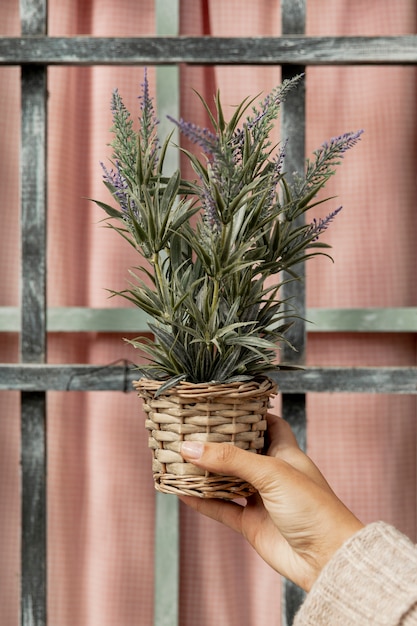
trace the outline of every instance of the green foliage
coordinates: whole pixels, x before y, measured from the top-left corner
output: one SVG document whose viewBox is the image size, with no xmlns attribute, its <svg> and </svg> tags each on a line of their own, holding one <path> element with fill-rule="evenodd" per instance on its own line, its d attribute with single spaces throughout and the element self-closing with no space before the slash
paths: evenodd
<svg viewBox="0 0 417 626">
<path fill-rule="evenodd" d="M 359 140 L 360 133 L 349 133 L 331 140 L 314 153 L 314 159 L 307 162 L 305 175 L 289 183 L 283 169 L 285 147 L 271 146 L 270 133 L 281 103 L 289 90 L 295 87 L 300 76 L 277 87 L 258 105 L 252 107 L 254 100 L 246 99 L 237 107 L 229 122 L 225 119 L 219 93 L 215 99 L 216 114 L 212 114 L 206 102 L 199 96 L 209 115 L 213 129 L 204 129 L 183 121 L 172 120 L 182 132 L 203 150 L 204 157 L 182 149 L 196 173 L 196 180 L 184 180 L 178 170 L 168 177 L 162 172 L 169 136 L 160 147 L 154 110 L 145 74 L 137 132 L 117 90 L 113 95 L 113 170 L 104 169 L 104 181 L 118 207 L 96 202 L 107 213 L 110 225 L 138 251 L 139 264 L 131 273 L 132 281 L 127 289 L 119 293 L 154 319 L 150 327 L 155 339 L 140 337 L 130 342 L 149 356 L 149 364 L 140 368 L 146 376 L 174 383 L 185 378 L 192 382 L 243 380 L 275 368 L 276 349 L 296 316 L 295 311 L 284 310 L 280 292 L 284 280 L 298 280 L 300 263 L 323 252 L 329 246 L 317 240 L 340 209 L 322 220 L 305 223 L 299 217 L 318 203 L 316 196 L 334 171 L 345 151 Z"/>
</svg>

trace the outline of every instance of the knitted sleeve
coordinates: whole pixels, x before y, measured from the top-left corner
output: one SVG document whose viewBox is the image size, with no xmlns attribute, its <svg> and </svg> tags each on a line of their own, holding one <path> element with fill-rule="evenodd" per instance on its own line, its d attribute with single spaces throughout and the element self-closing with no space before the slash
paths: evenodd
<svg viewBox="0 0 417 626">
<path fill-rule="evenodd" d="M 417 625 L 417 547 L 407 538 L 388 524 L 381 522 L 377 522 L 367 526 L 357 533 L 342 546 L 325 567 L 306 598 L 294 621 L 294 626 L 356 626 L 360 625 L 411 626 Z"/>
</svg>

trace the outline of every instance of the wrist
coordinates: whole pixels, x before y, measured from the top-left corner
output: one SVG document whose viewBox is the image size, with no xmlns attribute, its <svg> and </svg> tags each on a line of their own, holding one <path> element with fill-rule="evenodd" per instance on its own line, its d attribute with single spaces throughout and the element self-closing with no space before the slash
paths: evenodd
<svg viewBox="0 0 417 626">
<path fill-rule="evenodd" d="M 350 519 L 344 519 L 342 523 L 328 531 L 327 537 L 323 542 L 320 550 L 320 541 L 315 547 L 314 554 L 306 558 L 310 566 L 300 586 L 307 592 L 309 592 L 324 568 L 333 558 L 336 554 L 345 544 L 349 540 L 357 533 L 364 528 L 364 524 L 359 521 L 350 511 L 346 510 Z"/>
</svg>

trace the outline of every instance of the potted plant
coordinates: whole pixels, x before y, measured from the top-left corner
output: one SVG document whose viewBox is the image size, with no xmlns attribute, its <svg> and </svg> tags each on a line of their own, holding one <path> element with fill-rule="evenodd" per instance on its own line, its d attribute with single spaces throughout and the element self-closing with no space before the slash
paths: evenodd
<svg viewBox="0 0 417 626">
<path fill-rule="evenodd" d="M 318 240 L 341 208 L 336 209 L 325 218 L 300 224 L 301 215 L 324 200 L 316 198 L 347 150 L 357 142 L 362 131 L 339 136 L 322 145 L 306 163 L 304 176 L 287 176 L 284 169 L 285 144 L 271 145 L 270 134 L 287 92 L 296 86 L 300 76 L 275 87 L 261 102 L 248 98 L 235 107 L 230 119 L 226 118 L 218 92 L 215 98 L 214 114 L 203 98 L 199 97 L 211 123 L 211 130 L 180 120 L 171 120 L 198 148 L 194 153 L 178 147 L 196 174 L 190 181 L 176 171 L 167 177 L 162 166 L 172 135 L 160 143 L 156 116 L 145 70 L 137 129 L 117 90 L 112 94 L 113 131 L 111 170 L 103 165 L 104 181 L 117 207 L 96 202 L 107 214 L 109 225 L 138 251 L 138 266 L 130 271 L 133 281 L 120 294 L 154 319 L 148 326 L 154 338 L 139 337 L 129 342 L 148 356 L 148 363 L 137 368 L 142 376 L 134 385 L 144 401 L 156 488 L 165 492 L 229 498 L 250 495 L 254 488 L 233 477 L 210 475 L 183 461 L 179 451 L 184 438 L 227 442 L 256 452 L 262 450 L 269 397 L 277 391 L 267 373 L 285 366 L 276 363 L 276 352 L 296 314 L 289 302 L 282 302 L 281 289 L 284 281 L 300 280 L 297 271 L 301 262 L 324 252 L 328 245 Z"/>
</svg>

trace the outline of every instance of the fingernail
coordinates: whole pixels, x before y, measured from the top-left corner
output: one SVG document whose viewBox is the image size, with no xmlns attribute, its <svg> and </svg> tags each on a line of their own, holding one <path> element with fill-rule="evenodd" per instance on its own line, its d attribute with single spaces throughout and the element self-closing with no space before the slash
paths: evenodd
<svg viewBox="0 0 417 626">
<path fill-rule="evenodd" d="M 204 444 L 202 442 L 194 441 L 184 441 L 181 446 L 181 454 L 186 457 L 190 459 L 197 460 L 202 456 L 204 448 Z"/>
</svg>

